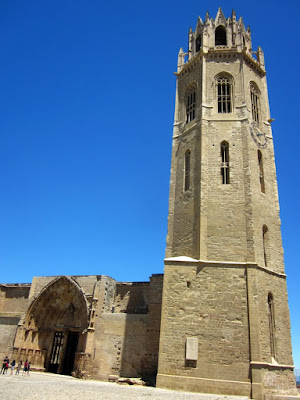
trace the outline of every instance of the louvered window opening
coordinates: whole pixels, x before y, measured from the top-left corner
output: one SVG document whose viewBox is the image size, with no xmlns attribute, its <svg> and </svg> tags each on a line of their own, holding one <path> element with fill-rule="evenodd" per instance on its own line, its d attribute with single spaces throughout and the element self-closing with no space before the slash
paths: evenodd
<svg viewBox="0 0 300 400">
<path fill-rule="evenodd" d="M 258 125 L 260 121 L 259 112 L 259 97 L 257 92 L 254 87 L 251 87 L 251 97 L 252 113 L 252 117 L 254 121 L 255 121 Z"/>
<path fill-rule="evenodd" d="M 219 78 L 217 82 L 218 100 L 218 113 L 230 113 L 232 109 L 231 102 L 231 85 L 227 78 Z"/>
<path fill-rule="evenodd" d="M 190 89 L 187 95 L 186 112 L 186 123 L 187 123 L 195 119 L 196 113 L 196 93 L 194 89 Z"/>
</svg>

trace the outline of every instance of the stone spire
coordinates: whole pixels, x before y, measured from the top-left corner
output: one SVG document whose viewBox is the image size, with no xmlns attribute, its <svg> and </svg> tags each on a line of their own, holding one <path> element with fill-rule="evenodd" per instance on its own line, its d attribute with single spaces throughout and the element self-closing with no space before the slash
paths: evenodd
<svg viewBox="0 0 300 400">
<path fill-rule="evenodd" d="M 219 25 L 224 25 L 225 27 L 226 23 L 226 19 L 221 8 L 222 7 L 219 7 L 215 20 L 215 26 L 217 27 Z"/>
</svg>

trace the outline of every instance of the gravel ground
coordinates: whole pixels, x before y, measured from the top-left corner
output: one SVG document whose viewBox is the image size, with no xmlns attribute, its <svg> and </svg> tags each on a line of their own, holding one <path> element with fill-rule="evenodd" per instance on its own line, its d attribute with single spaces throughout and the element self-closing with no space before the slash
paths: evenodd
<svg viewBox="0 0 300 400">
<path fill-rule="evenodd" d="M 0 399 L 7 400 L 91 400 L 142 400 L 140 399 L 162 400 L 248 400 L 248 397 L 200 394 L 183 392 L 147 387 L 121 385 L 113 383 L 88 380 L 82 380 L 66 376 L 45 373 L 31 372 L 30 376 L 0 375 Z"/>
</svg>

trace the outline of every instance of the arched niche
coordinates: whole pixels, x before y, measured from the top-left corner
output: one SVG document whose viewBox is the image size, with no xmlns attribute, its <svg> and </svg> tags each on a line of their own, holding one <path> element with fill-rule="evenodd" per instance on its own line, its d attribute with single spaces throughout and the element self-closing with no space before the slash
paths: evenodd
<svg viewBox="0 0 300 400">
<path fill-rule="evenodd" d="M 57 278 L 48 284 L 32 302 L 25 317 L 24 326 L 25 329 L 41 329 L 54 330 L 58 328 L 66 328 L 78 331 L 78 332 L 82 331 L 88 327 L 88 304 L 84 293 L 78 284 L 72 279 L 65 276 Z"/>
<path fill-rule="evenodd" d="M 224 26 L 220 25 L 216 28 L 215 33 L 215 44 L 216 46 L 223 45 L 227 45 L 226 29 Z"/>
</svg>

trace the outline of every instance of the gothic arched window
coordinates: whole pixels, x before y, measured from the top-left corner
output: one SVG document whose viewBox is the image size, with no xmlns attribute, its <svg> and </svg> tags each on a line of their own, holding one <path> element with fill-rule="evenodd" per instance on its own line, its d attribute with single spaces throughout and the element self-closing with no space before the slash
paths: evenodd
<svg viewBox="0 0 300 400">
<path fill-rule="evenodd" d="M 196 118 L 196 85 L 194 84 L 188 88 L 186 95 L 186 124 Z"/>
<path fill-rule="evenodd" d="M 190 189 L 190 158 L 191 154 L 190 150 L 187 150 L 185 154 L 184 174 L 184 190 L 186 191 Z"/>
<path fill-rule="evenodd" d="M 275 330 L 275 323 L 274 306 L 273 297 L 272 293 L 268 293 L 268 315 L 269 325 L 270 345 L 270 351 L 271 355 L 275 360 L 276 356 L 276 349 Z"/>
<path fill-rule="evenodd" d="M 232 80 L 228 77 L 230 76 L 222 75 L 217 78 L 217 95 L 218 109 L 218 113 L 228 113 L 232 112 Z"/>
<path fill-rule="evenodd" d="M 215 46 L 222 45 L 227 45 L 226 30 L 226 28 L 222 26 L 218 26 L 215 31 Z"/>
<path fill-rule="evenodd" d="M 250 87 L 251 101 L 252 117 L 254 121 L 258 124 L 260 123 L 260 93 L 258 88 L 255 84 L 251 83 Z"/>
<path fill-rule="evenodd" d="M 220 148 L 221 154 L 221 170 L 222 184 L 228 184 L 230 183 L 229 174 L 229 144 L 225 141 L 224 140 L 221 144 Z"/>
<path fill-rule="evenodd" d="M 201 48 L 202 43 L 201 40 L 201 35 L 199 34 L 196 39 L 196 52 L 199 52 Z"/>
<path fill-rule="evenodd" d="M 262 230 L 263 238 L 263 243 L 264 261 L 265 267 L 269 266 L 268 265 L 268 244 L 269 238 L 268 229 L 266 225 L 263 225 L 263 232 Z"/>
<path fill-rule="evenodd" d="M 264 173 L 263 167 L 263 163 L 262 154 L 260 150 L 258 150 L 258 158 L 259 172 L 259 176 L 261 191 L 263 193 L 265 193 Z"/>
</svg>

